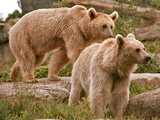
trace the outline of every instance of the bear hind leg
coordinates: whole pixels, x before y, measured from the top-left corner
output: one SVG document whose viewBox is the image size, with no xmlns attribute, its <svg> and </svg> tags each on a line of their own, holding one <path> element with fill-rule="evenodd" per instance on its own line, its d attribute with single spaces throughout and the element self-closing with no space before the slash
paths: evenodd
<svg viewBox="0 0 160 120">
<path fill-rule="evenodd" d="M 50 62 L 49 61 L 48 72 L 48 79 L 51 80 L 60 80 L 58 76 L 57 75 L 59 71 L 68 61 L 68 57 L 67 57 L 65 48 L 60 48 L 56 49 L 55 51 L 53 51 Z"/>
<path fill-rule="evenodd" d="M 18 60 L 20 65 L 20 69 L 22 74 L 23 80 L 26 82 L 37 82 L 37 81 L 34 77 L 34 73 L 36 66 L 36 57 L 33 51 L 31 51 L 33 50 L 28 47 L 30 46 L 25 46 L 25 48 L 24 46 L 25 50 L 21 50 L 21 54 L 18 56 Z"/>
<path fill-rule="evenodd" d="M 12 67 L 11 70 L 10 76 L 11 80 L 15 80 L 14 81 L 17 79 L 18 73 L 20 70 L 19 64 L 17 60 Z"/>
</svg>

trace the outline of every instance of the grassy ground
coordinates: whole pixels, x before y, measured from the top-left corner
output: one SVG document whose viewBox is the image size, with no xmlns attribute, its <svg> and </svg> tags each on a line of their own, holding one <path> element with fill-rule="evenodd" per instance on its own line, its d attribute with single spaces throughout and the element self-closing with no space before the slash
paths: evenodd
<svg viewBox="0 0 160 120">
<path fill-rule="evenodd" d="M 87 102 L 84 102 L 84 101 L 79 105 L 75 107 L 70 107 L 65 103 L 56 103 L 52 101 L 48 101 L 42 100 L 44 101 L 34 99 L 32 96 L 24 97 L 25 96 L 21 96 L 16 99 L 17 100 L 8 101 L 4 100 L 0 100 L 0 120 L 32 120 L 40 118 L 57 118 L 61 120 L 90 120 L 91 116 L 90 112 L 89 111 Z"/>
<path fill-rule="evenodd" d="M 62 120 L 92 120 L 92 115 L 89 109 L 88 104 L 86 101 L 87 100 L 84 100 L 78 105 L 74 107 L 71 107 L 69 106 L 65 103 L 57 103 L 52 101 L 38 100 L 36 99 L 32 96 L 20 96 L 16 99 L 10 100 L 0 100 L 0 120 L 33 120 L 42 118 L 45 119 L 50 119 L 52 118 Z M 140 119 L 133 117 L 135 116 L 125 116 L 126 120 L 142 120 L 144 119 Z M 112 119 L 112 115 L 108 111 L 106 114 L 107 118 L 108 118 Z M 160 120 L 160 119 L 152 119 L 155 120 Z"/>
</svg>

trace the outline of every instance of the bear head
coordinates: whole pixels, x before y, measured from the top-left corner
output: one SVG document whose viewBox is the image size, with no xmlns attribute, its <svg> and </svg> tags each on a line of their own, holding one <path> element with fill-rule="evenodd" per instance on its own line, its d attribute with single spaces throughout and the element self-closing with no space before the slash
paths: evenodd
<svg viewBox="0 0 160 120">
<path fill-rule="evenodd" d="M 126 36 L 128 37 L 123 37 L 123 36 L 118 34 L 116 37 L 116 39 L 118 46 L 118 52 L 119 56 L 122 56 L 120 57 L 126 60 L 126 63 L 130 62 L 129 63 L 137 64 L 148 63 L 151 58 L 149 54 L 147 53 L 145 48 L 143 44 L 143 43 L 138 40 L 136 40 L 135 35 L 131 33 Z"/>
<path fill-rule="evenodd" d="M 85 17 L 84 17 L 80 20 L 80 24 L 79 25 L 81 29 L 82 33 L 83 32 L 87 39 L 92 40 L 103 40 L 110 37 L 113 37 L 113 31 L 115 27 L 115 22 L 116 22 L 118 18 L 118 14 L 115 10 L 114 12 L 110 14 L 106 14 L 101 12 L 97 12 L 94 8 L 90 8 L 86 14 Z"/>
</svg>

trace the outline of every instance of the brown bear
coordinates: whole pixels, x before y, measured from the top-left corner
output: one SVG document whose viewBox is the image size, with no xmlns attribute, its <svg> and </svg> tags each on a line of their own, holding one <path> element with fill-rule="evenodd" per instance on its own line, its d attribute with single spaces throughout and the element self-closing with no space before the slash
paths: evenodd
<svg viewBox="0 0 160 120">
<path fill-rule="evenodd" d="M 41 9 L 33 11 L 23 16 L 11 29 L 9 33 L 9 42 L 11 50 L 16 59 L 16 61 L 11 70 L 11 79 L 15 79 L 19 70 L 21 71 L 23 79 L 27 82 L 31 81 L 31 82 L 36 80 L 34 77 L 34 73 L 36 66 L 40 65 L 43 59 L 45 54 L 53 49 L 53 54 L 50 61 L 49 66 L 49 71 L 48 75 L 49 79 L 54 80 L 58 80 L 57 74 L 60 69 L 68 62 L 74 63 L 77 58 L 82 50 L 88 45 L 96 41 L 102 40 L 111 36 L 113 36 L 113 30 L 115 26 L 115 22 L 118 18 L 118 14 L 116 11 L 109 15 L 104 13 L 98 12 L 93 8 L 88 9 L 85 7 L 80 5 L 76 5 L 70 8 L 65 7 L 61 8 L 45 9 Z"/>
<path fill-rule="evenodd" d="M 110 38 L 106 40 L 102 43 L 97 43 L 92 45 L 88 47 L 83 50 L 75 63 L 73 67 L 71 81 L 71 91 L 69 99 L 69 105 L 73 105 L 77 104 L 80 98 L 80 94 L 83 89 L 89 99 L 90 107 L 93 114 L 95 118 L 99 119 L 104 117 L 105 106 L 109 105 L 112 112 L 116 119 L 117 120 L 123 120 L 123 114 L 127 105 L 129 98 L 129 87 L 130 83 L 129 78 L 136 64 L 146 63 L 150 60 L 150 56 L 145 50 L 144 46 L 141 42 L 137 40 L 133 34 L 128 34 L 128 36 L 124 37 L 120 35 L 117 35 L 116 38 Z"/>
</svg>

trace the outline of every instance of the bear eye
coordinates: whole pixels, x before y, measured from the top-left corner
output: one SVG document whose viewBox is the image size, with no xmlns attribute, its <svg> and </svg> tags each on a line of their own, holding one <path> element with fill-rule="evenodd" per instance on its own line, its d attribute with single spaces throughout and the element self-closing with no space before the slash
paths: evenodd
<svg viewBox="0 0 160 120">
<path fill-rule="evenodd" d="M 111 26 L 111 29 L 113 29 L 113 26 Z"/>
<path fill-rule="evenodd" d="M 137 47 L 136 52 L 140 52 L 140 49 L 138 48 Z"/>
<path fill-rule="evenodd" d="M 107 27 L 107 25 L 105 23 L 102 27 L 104 28 L 102 29 L 106 29 Z"/>
</svg>

